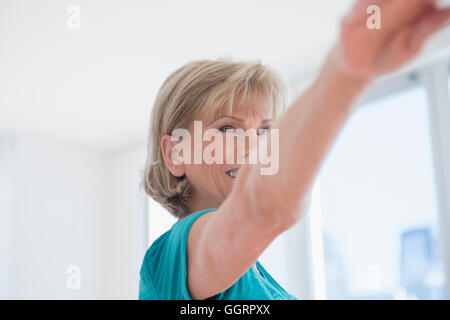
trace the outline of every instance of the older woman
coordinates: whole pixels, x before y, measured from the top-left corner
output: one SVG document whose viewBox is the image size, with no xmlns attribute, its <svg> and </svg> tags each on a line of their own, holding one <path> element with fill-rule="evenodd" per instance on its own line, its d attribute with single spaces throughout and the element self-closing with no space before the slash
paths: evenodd
<svg viewBox="0 0 450 320">
<path fill-rule="evenodd" d="M 339 43 L 331 50 L 314 84 L 283 113 L 282 85 L 274 73 L 259 63 L 220 61 L 198 61 L 187 64 L 170 75 L 161 87 L 153 109 L 149 145 L 149 154 L 143 180 L 146 192 L 180 220 L 150 246 L 141 265 L 139 299 L 296 299 L 276 282 L 257 260 L 266 247 L 279 235 L 291 227 L 305 214 L 309 206 L 309 191 L 327 153 L 342 128 L 354 110 L 357 97 L 378 76 L 399 68 L 415 56 L 429 37 L 447 23 L 450 17 L 450 10 L 436 8 L 433 0 L 380 0 L 375 2 L 381 9 L 381 29 L 369 30 L 367 9 L 371 1 L 359 0 L 342 22 Z M 270 139 L 268 148 L 279 155 L 278 171 L 273 174 L 261 174 L 262 163 L 250 164 L 236 160 L 250 158 L 254 149 L 249 147 L 239 148 L 226 139 L 222 149 L 220 144 L 214 145 L 213 152 L 220 160 L 237 159 L 233 161 L 191 161 L 191 155 L 198 151 L 203 156 L 211 144 L 203 139 L 181 153 L 178 141 L 171 138 L 175 129 L 184 129 L 195 134 L 194 120 L 200 120 L 203 130 L 213 129 L 215 140 L 224 135 L 236 135 L 240 129 L 255 133 L 247 135 L 248 141 L 267 142 L 277 129 L 280 141 Z"/>
</svg>

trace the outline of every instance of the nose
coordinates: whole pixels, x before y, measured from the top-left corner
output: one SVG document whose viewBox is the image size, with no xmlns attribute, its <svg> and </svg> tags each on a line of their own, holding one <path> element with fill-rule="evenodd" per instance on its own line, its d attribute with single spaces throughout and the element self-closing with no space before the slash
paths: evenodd
<svg viewBox="0 0 450 320">
<path fill-rule="evenodd" d="M 250 152 L 255 148 L 257 147 L 258 142 L 258 138 L 257 129 L 251 129 L 248 135 L 248 143 L 246 143 L 245 154 L 247 156 L 249 156 Z"/>
</svg>

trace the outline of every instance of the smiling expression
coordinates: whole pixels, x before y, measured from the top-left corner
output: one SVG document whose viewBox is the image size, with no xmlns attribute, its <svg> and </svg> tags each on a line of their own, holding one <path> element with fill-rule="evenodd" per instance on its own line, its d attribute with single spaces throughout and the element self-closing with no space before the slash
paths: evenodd
<svg viewBox="0 0 450 320">
<path fill-rule="evenodd" d="M 219 149 L 223 158 L 222 164 L 207 164 L 202 162 L 202 164 L 185 164 L 185 174 L 192 188 L 191 198 L 193 202 L 199 202 L 209 208 L 213 207 L 217 208 L 230 193 L 234 183 L 239 175 L 239 171 L 242 166 L 247 165 L 248 161 L 243 162 L 247 164 L 235 164 L 240 163 L 237 159 L 247 159 L 250 151 L 249 146 L 253 144 L 245 142 L 245 148 L 238 148 L 237 143 L 227 144 L 225 139 L 223 139 L 224 143 L 222 153 Z M 265 103 L 265 99 L 263 95 L 255 94 L 253 99 L 249 99 L 247 105 L 242 105 L 238 108 L 233 108 L 232 112 L 224 112 L 214 119 L 214 121 L 204 126 L 205 130 L 213 128 L 217 130 L 222 134 L 231 133 L 238 129 L 246 131 L 249 129 L 254 129 L 254 133 L 250 138 L 256 139 L 256 145 L 258 140 L 257 133 L 262 129 L 269 129 L 273 126 L 273 121 L 271 113 Z M 201 141 L 202 151 L 212 142 L 208 141 Z M 225 160 L 230 158 L 234 159 L 233 164 Z"/>
</svg>

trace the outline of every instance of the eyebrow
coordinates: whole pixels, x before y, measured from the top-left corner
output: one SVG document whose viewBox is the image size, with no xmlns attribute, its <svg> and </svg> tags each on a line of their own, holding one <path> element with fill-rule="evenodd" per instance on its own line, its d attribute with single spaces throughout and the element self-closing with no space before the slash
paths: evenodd
<svg viewBox="0 0 450 320">
<path fill-rule="evenodd" d="M 245 120 L 241 118 L 233 116 L 228 115 L 225 115 L 221 116 L 214 121 L 214 122 L 222 118 L 227 117 L 225 118 L 230 118 L 240 122 L 244 122 Z M 264 119 L 260 122 L 262 123 L 266 122 L 273 121 L 273 119 Z"/>
</svg>

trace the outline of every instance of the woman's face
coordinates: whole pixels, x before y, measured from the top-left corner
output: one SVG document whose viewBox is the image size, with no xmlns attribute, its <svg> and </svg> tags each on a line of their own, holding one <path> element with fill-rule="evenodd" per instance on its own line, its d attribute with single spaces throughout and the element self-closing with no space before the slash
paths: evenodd
<svg viewBox="0 0 450 320">
<path fill-rule="evenodd" d="M 185 165 L 185 174 L 192 188 L 191 196 L 193 211 L 199 210 L 203 208 L 217 208 L 231 192 L 232 188 L 240 169 L 245 165 L 251 165 L 248 158 L 250 150 L 254 147 L 258 145 L 260 134 L 264 134 L 264 131 L 271 128 L 273 123 L 272 114 L 266 106 L 263 94 L 255 94 L 246 105 L 242 104 L 240 108 L 234 108 L 232 114 L 222 114 L 211 123 L 202 122 L 202 133 L 209 129 L 214 129 L 217 138 L 222 139 L 223 144 L 222 148 L 215 143 L 216 148 L 210 149 L 213 144 L 207 149 L 208 145 L 215 141 L 215 137 L 212 137 L 211 141 L 205 141 L 199 137 L 192 136 L 192 159 L 194 154 L 194 141 L 202 146 L 202 156 L 206 153 L 212 155 L 216 159 L 222 159 L 221 163 L 217 163 L 207 164 L 203 156 L 201 164 L 189 164 Z M 239 129 L 246 133 L 246 137 L 240 139 L 236 137 L 241 134 Z M 235 141 L 233 143 L 229 140 L 227 141 L 226 137 Z"/>
</svg>

